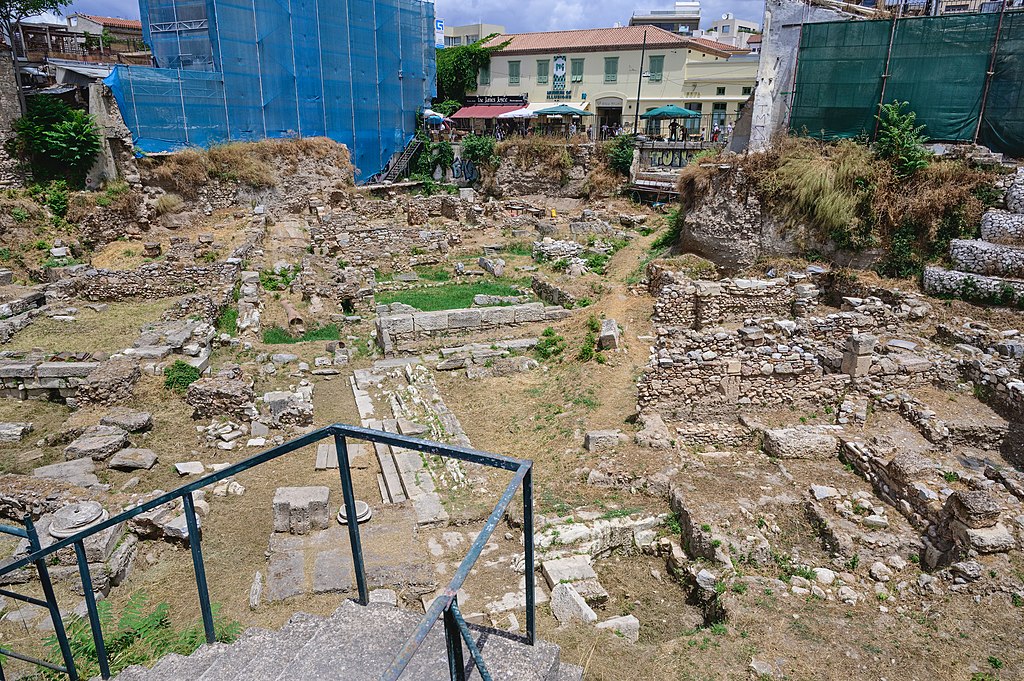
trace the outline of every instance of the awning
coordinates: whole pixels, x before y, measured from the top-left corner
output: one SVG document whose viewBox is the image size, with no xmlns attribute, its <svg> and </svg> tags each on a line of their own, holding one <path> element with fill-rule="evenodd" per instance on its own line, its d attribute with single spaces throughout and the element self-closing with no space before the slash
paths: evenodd
<svg viewBox="0 0 1024 681">
<path fill-rule="evenodd" d="M 586 110 L 590 101 L 580 101 L 576 102 L 572 101 L 546 101 L 544 102 L 532 102 L 526 107 L 533 113 L 545 109 L 564 104 L 572 108 L 582 110 Z"/>
<path fill-rule="evenodd" d="M 516 110 L 523 108 L 522 105 L 474 105 L 465 107 L 456 112 L 452 117 L 454 119 L 495 119 L 501 114 Z"/>
</svg>

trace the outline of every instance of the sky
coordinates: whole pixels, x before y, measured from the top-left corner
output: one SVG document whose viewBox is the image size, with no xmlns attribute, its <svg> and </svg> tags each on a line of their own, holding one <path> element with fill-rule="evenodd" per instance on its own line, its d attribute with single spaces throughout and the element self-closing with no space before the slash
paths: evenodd
<svg viewBox="0 0 1024 681">
<path fill-rule="evenodd" d="M 631 5 L 618 0 L 516 0 L 511 3 L 507 0 L 435 0 L 435 14 L 450 26 L 481 22 L 504 25 L 509 33 L 519 32 L 563 30 L 614 26 L 616 22 L 626 26 L 633 11 L 671 8 L 674 0 L 635 0 L 641 4 Z M 764 0 L 702 0 L 701 28 L 705 28 L 728 11 L 740 18 L 760 23 L 763 15 Z M 128 18 L 139 18 L 139 12 L 137 0 L 75 0 L 65 14 L 77 12 Z M 510 15 L 509 8 L 515 8 Z"/>
</svg>

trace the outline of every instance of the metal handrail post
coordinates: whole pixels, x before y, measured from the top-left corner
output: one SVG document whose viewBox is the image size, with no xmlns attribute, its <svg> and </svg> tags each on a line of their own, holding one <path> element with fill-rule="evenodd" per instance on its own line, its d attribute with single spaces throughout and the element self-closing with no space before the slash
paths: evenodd
<svg viewBox="0 0 1024 681">
<path fill-rule="evenodd" d="M 534 645 L 536 637 L 534 546 L 534 524 L 533 509 L 532 464 L 525 475 L 523 482 L 523 523 L 525 558 L 526 619 L 526 634 L 529 645 Z"/>
<path fill-rule="evenodd" d="M 462 643 L 462 636 L 455 618 L 455 614 L 451 606 L 455 605 L 457 601 L 457 595 L 443 613 L 443 623 L 448 644 L 449 668 L 451 681 L 466 681 L 465 667 Z"/>
<path fill-rule="evenodd" d="M 216 639 L 212 609 L 209 597 L 208 588 L 200 543 L 200 531 L 195 513 L 194 502 L 191 492 L 182 495 L 189 537 L 189 543 L 191 550 L 196 581 L 197 585 L 206 641 L 210 644 L 214 643 Z"/>
<path fill-rule="evenodd" d="M 450 608 L 455 622 L 475 664 L 477 671 L 480 676 L 482 681 L 494 681 L 488 669 L 481 653 L 464 619 L 458 606 L 457 600 L 453 600 Z"/>
<path fill-rule="evenodd" d="M 343 497 L 343 502 L 346 509 L 346 519 L 359 598 L 358 603 L 362 605 L 368 605 L 368 595 L 360 537 L 350 465 L 346 439 L 342 434 L 335 432 L 334 437 L 339 467 Z"/>
<path fill-rule="evenodd" d="M 95 646 L 102 679 L 110 679 L 109 663 L 104 641 L 90 574 L 84 543 L 80 541 L 74 544 L 87 610 L 90 627 Z"/>
<path fill-rule="evenodd" d="M 64 626 L 46 564 L 45 558 L 38 558 L 36 563 L 41 585 L 54 628 L 54 632 L 57 639 L 68 676 L 70 681 L 78 681 L 78 675 Z M 30 551 L 34 553 L 41 550 L 41 546 L 36 529 L 30 515 L 26 515 L 23 520 L 28 538 Z"/>
</svg>

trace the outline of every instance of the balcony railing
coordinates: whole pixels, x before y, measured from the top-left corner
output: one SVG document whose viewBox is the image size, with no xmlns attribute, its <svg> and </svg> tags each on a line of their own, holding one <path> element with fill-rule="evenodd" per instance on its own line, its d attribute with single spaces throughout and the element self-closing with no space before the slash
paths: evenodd
<svg viewBox="0 0 1024 681">
<path fill-rule="evenodd" d="M 87 608 L 88 618 L 102 678 L 107 680 L 111 675 L 83 543 L 89 537 L 169 502 L 182 501 L 184 509 L 205 636 L 208 643 L 215 642 L 213 611 L 209 595 L 201 546 L 201 536 L 192 493 L 326 438 L 333 437 L 337 453 L 344 506 L 355 510 L 355 496 L 349 464 L 348 438 L 393 446 L 513 472 L 513 476 L 449 583 L 429 608 L 417 627 L 380 678 L 384 681 L 394 681 L 400 677 L 441 617 L 446 637 L 450 679 L 462 681 L 467 677 L 462 641 L 466 646 L 482 679 L 491 679 L 486 664 L 458 607 L 457 594 L 521 486 L 522 490 L 524 547 L 526 572 L 526 636 L 508 636 L 533 646 L 536 632 L 532 492 L 532 461 L 514 458 L 350 425 L 334 424 L 289 441 L 189 483 L 42 548 L 30 516 L 24 518 L 24 528 L 0 525 L 0 532 L 28 539 L 29 553 L 0 567 L 0 577 L 30 565 L 36 566 L 44 597 L 40 599 L 0 589 L 0 594 L 46 608 L 50 613 L 63 661 L 61 665 L 0 647 L 0 655 L 32 663 L 67 675 L 73 681 L 79 678 L 46 565 L 48 557 L 67 547 L 74 547 Z M 350 521 L 347 525 L 355 573 L 359 604 L 367 605 L 369 597 L 358 523 Z M 0 681 L 5 677 L 0 666 Z"/>
</svg>

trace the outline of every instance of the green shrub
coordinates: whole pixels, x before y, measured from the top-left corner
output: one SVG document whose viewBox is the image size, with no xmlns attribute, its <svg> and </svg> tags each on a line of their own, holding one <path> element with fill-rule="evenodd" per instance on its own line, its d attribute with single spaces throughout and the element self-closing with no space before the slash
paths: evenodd
<svg viewBox="0 0 1024 681">
<path fill-rule="evenodd" d="M 563 337 L 557 334 L 552 327 L 547 327 L 543 331 L 539 340 L 533 350 L 536 357 L 541 360 L 549 360 L 562 354 L 566 348 L 566 343 Z"/>
<path fill-rule="evenodd" d="M 881 105 L 879 114 L 876 118 L 879 124 L 877 137 L 874 144 L 875 152 L 878 157 L 889 161 L 898 177 L 905 178 L 928 166 L 929 152 L 922 146 L 928 139 L 922 133 L 926 126 L 916 124 L 916 114 L 912 111 L 903 112 L 910 105 L 906 102 L 893 101 L 892 103 Z"/>
<path fill-rule="evenodd" d="M 492 166 L 497 160 L 495 152 L 496 141 L 493 137 L 485 135 L 481 136 L 470 134 L 462 139 L 461 144 L 462 159 L 468 160 L 481 167 Z"/>
<path fill-rule="evenodd" d="M 891 234 L 888 249 L 885 257 L 876 269 L 885 276 L 900 278 L 914 276 L 922 272 L 924 263 L 916 248 L 917 235 L 913 225 L 904 225 Z"/>
<path fill-rule="evenodd" d="M 71 108 L 61 100 L 46 95 L 38 95 L 29 99 L 27 113 L 13 123 L 15 135 L 4 146 L 10 155 L 21 160 L 28 168 L 36 181 L 43 182 L 58 179 L 66 180 L 71 186 L 80 187 L 100 150 L 100 138 L 94 119 L 83 111 Z"/>
<path fill-rule="evenodd" d="M 685 219 L 685 211 L 680 207 L 669 212 L 666 217 L 666 222 L 669 228 L 657 237 L 656 237 L 651 246 L 652 251 L 663 251 L 669 249 L 678 242 L 681 235 L 682 229 Z"/>
<path fill-rule="evenodd" d="M 30 216 L 28 211 L 22 207 L 16 205 L 11 211 L 11 215 L 14 220 L 18 223 L 22 223 L 28 220 Z"/>
<path fill-rule="evenodd" d="M 619 135 L 612 140 L 606 143 L 606 152 L 609 166 L 614 170 L 624 176 L 628 176 L 632 165 L 634 153 L 635 137 L 631 135 Z"/>
<path fill-rule="evenodd" d="M 218 317 L 216 323 L 216 328 L 219 333 L 226 333 L 233 336 L 237 334 L 238 308 L 231 306 L 226 306 Z"/>
<path fill-rule="evenodd" d="M 135 593 L 129 597 L 119 618 L 115 619 L 111 602 L 106 600 L 96 603 L 111 671 L 114 676 L 130 665 L 150 663 L 169 653 L 188 656 L 206 642 L 202 622 L 195 622 L 182 629 L 175 629 L 169 616 L 169 606 L 165 601 L 148 610 L 148 597 L 142 593 Z M 66 622 L 67 637 L 80 679 L 99 676 L 99 662 L 89 621 L 72 615 Z M 213 604 L 215 638 L 220 643 L 230 643 L 238 638 L 243 628 L 238 622 L 225 619 L 218 604 Z M 54 634 L 44 640 L 50 662 L 63 664 L 60 646 Z M 67 675 L 44 669 L 42 676 L 47 679 L 66 679 Z"/>
<path fill-rule="evenodd" d="M 259 274 L 261 285 L 265 290 L 272 291 L 282 291 L 287 289 L 296 277 L 302 268 L 297 266 L 286 266 L 277 271 L 273 269 L 263 270 Z"/>
<path fill-rule="evenodd" d="M 197 368 L 190 365 L 180 360 L 176 360 L 172 365 L 165 368 L 164 373 L 165 377 L 164 386 L 180 394 L 184 394 L 187 390 L 188 386 L 200 378 L 201 374 Z"/>
<path fill-rule="evenodd" d="M 67 183 L 62 180 L 55 180 L 49 183 L 42 196 L 45 204 L 55 215 L 63 218 L 67 213 L 69 205 L 69 197 Z"/>
</svg>

